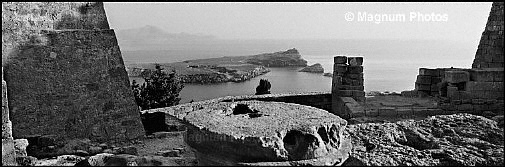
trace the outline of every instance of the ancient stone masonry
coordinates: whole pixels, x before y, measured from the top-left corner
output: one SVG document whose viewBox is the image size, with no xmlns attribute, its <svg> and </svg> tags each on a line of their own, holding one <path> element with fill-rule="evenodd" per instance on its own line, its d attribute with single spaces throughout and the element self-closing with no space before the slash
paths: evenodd
<svg viewBox="0 0 505 167">
<path fill-rule="evenodd" d="M 503 48 L 504 42 L 504 29 L 505 31 L 504 22 L 504 2 L 494 2 L 491 9 L 485 29 L 481 37 L 475 57 L 474 62 L 473 60 L 472 68 L 504 68 L 504 52 Z"/>
<path fill-rule="evenodd" d="M 440 96 L 442 99 L 439 104 L 439 108 L 448 111 L 468 112 L 473 114 L 482 115 L 498 115 L 503 114 L 504 108 L 504 56 L 503 52 L 504 10 L 504 2 L 494 2 L 491 9 L 485 29 L 482 35 L 474 61 L 471 69 L 451 68 L 438 68 L 434 69 L 420 68 L 415 85 L 415 90 L 401 92 L 405 96 L 418 96 L 422 97 L 431 96 Z"/>
<path fill-rule="evenodd" d="M 3 76 L 3 67 L 2 69 L 2 166 L 6 165 L 4 166 L 16 165 L 15 158 L 15 154 L 14 143 L 12 135 L 12 124 L 10 120 L 9 119 L 9 113 L 7 95 L 7 86 Z"/>
<path fill-rule="evenodd" d="M 349 118 L 350 116 L 349 110 L 346 109 L 346 103 L 353 104 L 352 99 L 356 101 L 363 102 L 365 101 L 364 83 L 363 70 L 363 57 L 357 57 L 335 56 L 334 61 L 332 87 L 332 112 L 337 115 L 343 118 Z M 350 99 L 346 100 L 340 97 L 352 97 Z"/>
<path fill-rule="evenodd" d="M 51 3 L 47 2 L 31 3 L 12 3 L 2 3 L 2 64 L 5 69 L 5 80 L 9 86 L 8 95 L 10 114 L 13 126 L 13 137 L 22 138 L 49 135 L 60 141 L 76 138 L 87 138 L 100 141 L 108 140 L 117 141 L 137 138 L 143 136 L 144 132 L 140 119 L 139 109 L 136 105 L 132 94 L 119 47 L 114 32 L 109 27 L 102 3 Z"/>
</svg>

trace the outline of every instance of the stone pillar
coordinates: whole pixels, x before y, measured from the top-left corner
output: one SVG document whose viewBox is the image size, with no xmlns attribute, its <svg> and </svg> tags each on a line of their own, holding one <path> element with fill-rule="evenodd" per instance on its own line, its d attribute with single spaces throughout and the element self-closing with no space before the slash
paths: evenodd
<svg viewBox="0 0 505 167">
<path fill-rule="evenodd" d="M 7 87 L 6 83 L 3 78 L 3 66 L 2 69 L 2 166 L 6 166 L 17 165 L 15 159 L 15 154 L 14 143 L 12 135 L 12 126 L 11 122 L 9 118 L 9 113 L 7 97 Z"/>
<path fill-rule="evenodd" d="M 345 109 L 344 103 L 340 97 L 351 97 L 355 100 L 361 102 L 365 101 L 364 83 L 363 68 L 363 57 L 354 57 L 338 56 L 334 56 L 334 62 L 332 86 L 332 113 L 333 113 L 343 118 L 349 118 L 350 116 Z"/>
</svg>

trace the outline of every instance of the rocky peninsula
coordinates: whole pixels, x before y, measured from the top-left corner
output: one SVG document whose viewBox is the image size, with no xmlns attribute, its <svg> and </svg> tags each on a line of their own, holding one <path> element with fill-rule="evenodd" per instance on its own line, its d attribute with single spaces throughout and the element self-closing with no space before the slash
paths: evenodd
<svg viewBox="0 0 505 167">
<path fill-rule="evenodd" d="M 321 64 L 317 63 L 315 64 L 314 64 L 310 66 L 308 66 L 300 70 L 299 72 L 303 72 L 316 73 L 324 73 L 324 69 Z"/>
<path fill-rule="evenodd" d="M 269 72 L 270 71 L 267 67 L 303 67 L 307 66 L 307 61 L 301 58 L 300 53 L 295 48 L 283 51 L 272 53 L 268 53 L 246 56 L 228 56 L 217 58 L 189 60 L 181 62 L 159 64 L 168 72 L 175 71 L 181 78 L 184 83 L 199 83 L 203 84 L 210 83 L 237 82 L 241 82 Z M 126 66 L 129 77 L 143 77 L 149 74 L 154 68 L 154 64 L 132 64 Z"/>
</svg>

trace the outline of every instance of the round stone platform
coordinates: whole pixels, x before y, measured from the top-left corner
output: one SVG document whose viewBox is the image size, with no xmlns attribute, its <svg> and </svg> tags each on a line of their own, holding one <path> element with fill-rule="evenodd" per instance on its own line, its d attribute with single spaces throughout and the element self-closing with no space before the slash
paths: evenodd
<svg viewBox="0 0 505 167">
<path fill-rule="evenodd" d="M 195 111 L 188 113 L 183 120 L 189 124 L 185 140 L 197 153 L 197 158 L 201 165 L 234 165 L 242 163 L 267 162 L 294 161 L 322 158 L 331 155 L 345 155 L 350 150 L 345 146 L 349 141 L 343 132 L 347 122 L 343 119 L 324 110 L 302 105 L 288 103 L 252 101 L 243 101 L 239 102 L 223 102 L 206 105 Z M 346 157 L 340 157 L 340 161 L 344 161 Z"/>
</svg>

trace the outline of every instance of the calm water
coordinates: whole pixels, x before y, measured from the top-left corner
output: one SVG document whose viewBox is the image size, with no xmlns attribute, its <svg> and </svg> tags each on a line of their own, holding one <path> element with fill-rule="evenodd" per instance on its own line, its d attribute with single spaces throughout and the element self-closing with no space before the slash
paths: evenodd
<svg viewBox="0 0 505 167">
<path fill-rule="evenodd" d="M 234 41 L 222 44 L 216 44 L 208 48 L 201 46 L 192 45 L 190 49 L 170 51 L 162 50 L 152 50 L 128 52 L 124 52 L 123 56 L 126 63 L 153 62 L 164 63 L 203 58 L 242 55 L 251 55 L 285 50 L 296 46 L 302 56 L 310 64 L 321 63 L 326 72 L 332 72 L 334 56 L 338 54 L 364 56 L 365 91 L 394 91 L 413 90 L 419 67 L 434 68 L 443 67 L 470 68 L 473 60 L 478 43 L 478 38 L 472 42 L 449 41 L 412 41 L 390 40 L 386 41 L 376 40 L 353 40 L 293 41 L 270 41 L 266 40 L 256 41 Z M 271 72 L 241 83 L 227 83 L 206 85 L 194 84 L 186 84 L 180 95 L 183 103 L 193 100 L 197 101 L 231 95 L 253 95 L 260 79 L 264 78 L 269 80 L 272 84 L 271 93 L 326 91 L 331 91 L 331 78 L 318 74 L 296 72 L 301 68 L 271 68 Z"/>
<path fill-rule="evenodd" d="M 271 93 L 293 93 L 310 92 L 331 91 L 331 78 L 318 74 L 302 72 L 298 72 L 299 68 L 270 68 L 271 72 L 251 79 L 245 82 L 237 83 L 230 82 L 226 83 L 201 85 L 203 84 L 185 84 L 184 88 L 180 93 L 181 103 L 185 103 L 192 100 L 197 101 L 226 96 L 247 95 L 253 95 L 260 79 L 267 79 L 272 83 Z M 414 84 L 419 67 L 427 67 L 431 68 L 442 67 L 461 67 L 461 64 L 472 64 L 464 60 L 437 61 L 435 62 L 409 61 L 405 62 L 392 60 L 367 60 L 365 57 L 364 64 L 365 91 L 394 91 L 399 92 L 405 90 L 410 90 L 414 89 Z M 308 62 L 308 64 L 321 63 L 326 72 L 331 72 L 333 67 L 333 56 L 323 55 L 313 55 L 309 56 L 305 55 L 304 57 Z M 137 78 L 130 78 L 130 81 L 134 79 L 138 82 L 143 79 Z"/>
</svg>

